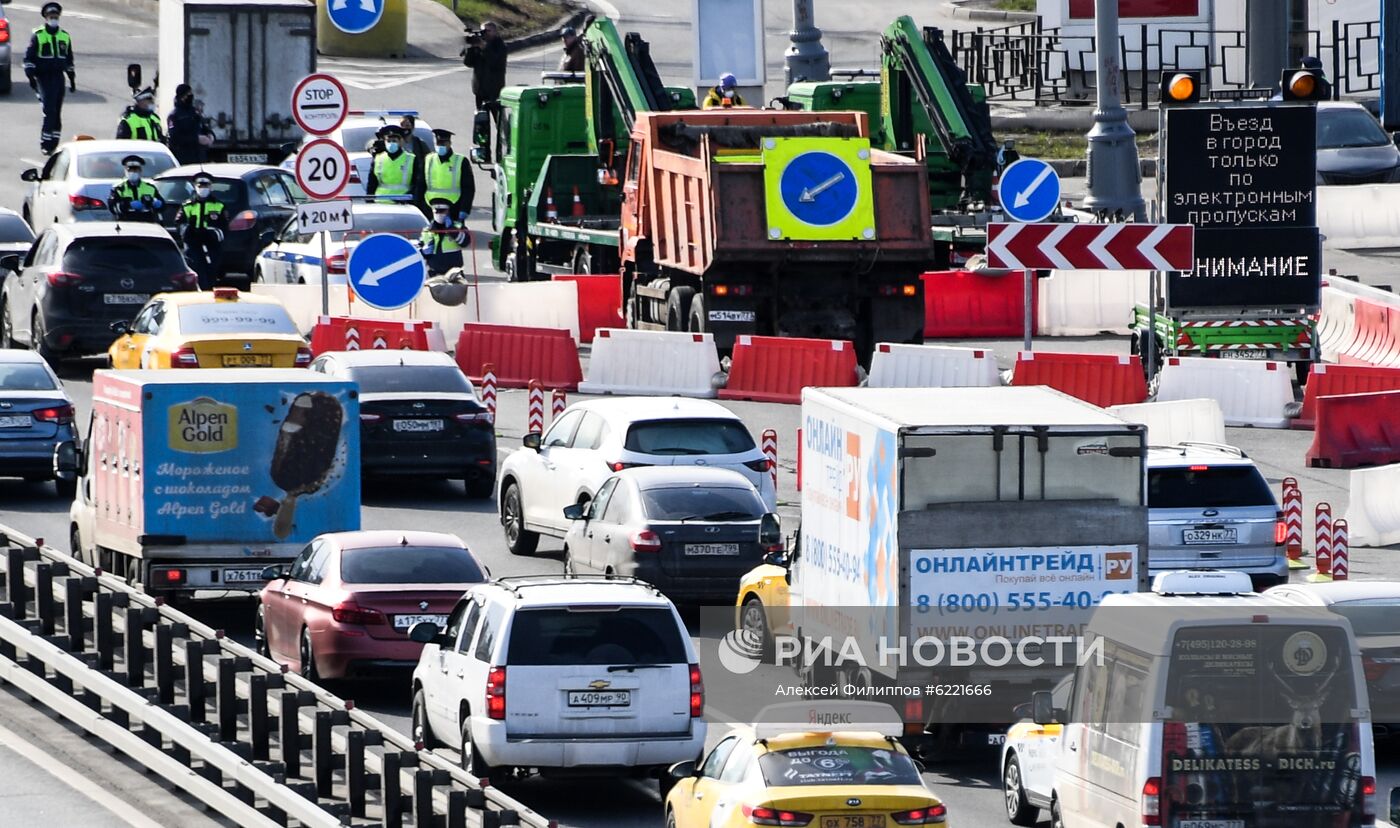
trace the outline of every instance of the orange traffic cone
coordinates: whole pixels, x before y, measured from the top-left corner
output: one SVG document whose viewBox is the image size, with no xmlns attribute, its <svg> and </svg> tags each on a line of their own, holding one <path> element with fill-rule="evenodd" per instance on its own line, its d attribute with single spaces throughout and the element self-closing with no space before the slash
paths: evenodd
<svg viewBox="0 0 1400 828">
<path fill-rule="evenodd" d="M 552 188 L 547 186 L 545 194 L 545 222 L 557 222 L 558 218 L 558 214 L 556 206 L 552 196 Z"/>
<path fill-rule="evenodd" d="M 571 215 L 575 217 L 581 217 L 585 215 L 584 205 L 581 202 L 578 186 L 574 186 L 572 190 L 572 200 Z"/>
</svg>

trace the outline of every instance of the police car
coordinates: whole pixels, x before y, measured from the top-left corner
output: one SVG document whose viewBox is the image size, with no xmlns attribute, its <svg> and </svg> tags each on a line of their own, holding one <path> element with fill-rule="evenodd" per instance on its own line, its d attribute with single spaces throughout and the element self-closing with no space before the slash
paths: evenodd
<svg viewBox="0 0 1400 828">
<path fill-rule="evenodd" d="M 349 181 L 341 197 L 365 196 L 373 157 L 368 149 L 374 142 L 379 129 L 387 125 L 398 125 L 403 115 L 418 115 L 414 110 L 351 110 L 341 127 L 326 136 L 307 136 L 306 142 L 320 138 L 326 138 L 342 146 L 346 151 L 351 163 L 351 172 Z M 432 127 L 421 118 L 416 120 L 413 134 L 431 151 L 435 149 Z M 281 165 L 283 169 L 291 170 L 295 168 L 296 153 L 286 158 Z"/>
<path fill-rule="evenodd" d="M 401 235 L 418 244 L 422 230 L 428 225 L 427 219 L 415 206 L 405 203 L 354 203 L 352 209 L 354 229 L 349 231 L 333 231 L 321 233 L 302 233 L 294 216 L 278 232 L 268 234 L 266 247 L 259 253 L 254 266 L 253 281 L 277 284 L 320 284 L 322 271 L 322 251 L 325 250 L 327 279 L 332 284 L 346 284 L 349 254 L 359 242 L 369 235 L 387 233 Z"/>
</svg>

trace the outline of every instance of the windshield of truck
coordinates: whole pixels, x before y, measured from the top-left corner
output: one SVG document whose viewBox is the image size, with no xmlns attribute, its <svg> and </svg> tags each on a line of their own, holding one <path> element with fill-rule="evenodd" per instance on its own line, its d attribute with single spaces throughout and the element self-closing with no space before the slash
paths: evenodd
<svg viewBox="0 0 1400 828">
<path fill-rule="evenodd" d="M 752 488 L 714 488 L 694 486 L 643 489 L 642 494 L 647 516 L 654 520 L 756 520 L 766 512 L 763 502 Z"/>
<path fill-rule="evenodd" d="M 1317 116 L 1317 146 L 1318 150 L 1382 146 L 1390 145 L 1390 140 L 1375 118 L 1363 109 L 1350 107 L 1320 107 Z"/>
<path fill-rule="evenodd" d="M 626 607 L 581 605 L 573 608 L 549 608 L 521 610 L 514 615 L 507 661 L 509 665 L 542 666 L 636 664 L 687 664 L 687 654 L 678 625 L 669 607 Z"/>
<path fill-rule="evenodd" d="M 484 582 L 485 576 L 472 554 L 467 549 L 448 547 L 393 547 L 352 549 L 343 551 L 340 565 L 342 582 L 361 584 L 459 584 Z"/>
<path fill-rule="evenodd" d="M 921 775 L 911 759 L 895 749 L 860 746 L 824 745 L 768 752 L 758 758 L 759 768 L 769 786 L 886 785 L 921 785 Z"/>
<path fill-rule="evenodd" d="M 1252 466 L 1221 466 L 1194 465 L 1148 469 L 1148 506 L 1153 509 L 1188 509 L 1270 506 L 1276 505 L 1272 492 L 1257 468 Z"/>
<path fill-rule="evenodd" d="M 125 173 L 122 159 L 133 153 L 126 150 L 80 153 L 77 158 L 77 177 L 85 179 L 121 179 Z M 174 167 L 174 161 L 163 154 L 152 153 L 138 154 L 142 156 L 145 162 L 142 170 L 143 178 L 148 180 Z"/>
<path fill-rule="evenodd" d="M 248 303 L 240 302 L 184 305 L 179 308 L 180 332 L 189 335 L 217 334 L 272 335 L 298 335 L 299 331 L 283 306 L 267 303 Z"/>
<path fill-rule="evenodd" d="M 472 386 L 460 370 L 454 366 L 364 366 L 352 368 L 350 372 L 352 379 L 359 384 L 361 393 L 474 393 Z"/>
<path fill-rule="evenodd" d="M 1330 828 L 1361 823 L 1361 742 L 1354 711 L 1357 703 L 1348 635 L 1343 628 L 1282 623 L 1196 626 L 1177 631 L 1167 667 L 1166 696 L 1168 718 L 1163 724 L 1163 825 L 1286 825 L 1292 828 Z"/>
<path fill-rule="evenodd" d="M 1124 506 L 1142 505 L 1142 459 L 1134 452 L 1142 443 L 1138 435 L 1051 434 L 1042 441 L 1034 434 L 1006 434 L 999 440 L 990 434 L 909 434 L 904 437 L 903 510 L 916 510 L 939 504 L 1014 501 L 1111 501 Z"/>
<path fill-rule="evenodd" d="M 727 419 L 669 419 L 634 423 L 628 430 L 624 448 L 628 451 L 659 455 L 717 455 L 746 453 L 756 448 L 753 439 L 741 421 Z"/>
</svg>

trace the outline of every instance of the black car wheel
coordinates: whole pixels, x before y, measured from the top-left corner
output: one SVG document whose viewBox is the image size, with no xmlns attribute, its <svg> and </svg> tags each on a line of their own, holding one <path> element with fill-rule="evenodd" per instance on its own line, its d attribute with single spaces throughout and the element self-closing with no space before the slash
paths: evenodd
<svg viewBox="0 0 1400 828">
<path fill-rule="evenodd" d="M 411 718 L 412 726 L 411 735 L 415 742 L 421 744 L 426 748 L 438 747 L 438 742 L 433 736 L 426 712 L 426 703 L 423 689 L 416 690 L 413 697 Z"/>
<path fill-rule="evenodd" d="M 0 348 L 9 349 L 14 349 L 19 347 L 13 336 L 13 330 L 8 311 L 8 305 L 6 301 L 0 301 Z"/>
<path fill-rule="evenodd" d="M 1009 820 L 1014 826 L 1035 826 L 1039 820 L 1039 810 L 1029 803 L 1025 794 L 1019 762 L 1014 754 L 1008 759 L 1003 775 L 1004 801 Z"/>
<path fill-rule="evenodd" d="M 265 613 L 264 608 L 260 603 L 256 611 L 254 629 L 255 649 L 258 654 L 271 659 L 270 646 L 267 639 L 265 621 Z"/>
<path fill-rule="evenodd" d="M 33 317 L 31 331 L 31 338 L 34 351 L 56 371 L 59 367 L 61 359 L 60 354 L 52 349 L 47 342 L 47 334 L 42 314 L 36 311 Z"/>
<path fill-rule="evenodd" d="M 466 496 L 472 499 L 491 499 L 495 492 L 495 481 L 493 477 L 478 476 L 466 478 L 464 484 Z"/>
<path fill-rule="evenodd" d="M 56 478 L 54 483 L 56 494 L 60 500 L 70 501 L 75 498 L 77 490 L 77 481 L 75 476 L 74 478 L 65 480 Z"/>
<path fill-rule="evenodd" d="M 312 682 L 319 682 L 320 678 L 315 661 L 315 657 L 308 629 L 303 628 L 299 647 L 300 675 Z"/>
<path fill-rule="evenodd" d="M 462 723 L 459 747 L 461 754 L 460 764 L 463 769 L 479 779 L 487 779 L 493 776 L 495 769 L 484 760 L 475 746 L 472 740 L 469 717 L 465 716 Z"/>
<path fill-rule="evenodd" d="M 533 555 L 537 548 L 540 535 L 526 529 L 524 524 L 522 500 L 518 484 L 511 482 L 505 489 L 502 502 L 502 519 L 508 547 L 512 554 L 524 556 Z"/>
</svg>

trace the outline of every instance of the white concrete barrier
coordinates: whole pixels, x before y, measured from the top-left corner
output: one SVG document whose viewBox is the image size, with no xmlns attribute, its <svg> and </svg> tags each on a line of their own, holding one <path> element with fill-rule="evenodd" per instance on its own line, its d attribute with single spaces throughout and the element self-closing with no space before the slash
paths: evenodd
<svg viewBox="0 0 1400 828">
<path fill-rule="evenodd" d="M 597 329 L 593 343 L 586 380 L 578 385 L 580 393 L 706 397 L 715 397 L 717 392 L 712 383 L 713 376 L 720 371 L 720 362 L 712 334 L 616 329 Z"/>
<path fill-rule="evenodd" d="M 1321 309 L 1317 329 L 1317 336 L 1322 362 L 1336 362 L 1339 356 L 1355 338 L 1355 295 L 1332 287 L 1328 286 L 1322 289 Z"/>
<path fill-rule="evenodd" d="M 873 356 L 867 387 L 984 387 L 1001 385 L 995 354 L 988 350 L 941 346 L 879 343 Z"/>
<path fill-rule="evenodd" d="M 1317 186 L 1317 224 L 1328 246 L 1350 249 L 1390 248 L 1400 246 L 1400 188 L 1392 185 L 1355 185 L 1351 186 Z"/>
<path fill-rule="evenodd" d="M 1348 507 L 1345 516 L 1350 528 L 1350 541 L 1353 546 L 1379 547 L 1400 543 L 1400 464 L 1351 470 L 1350 474 Z"/>
<path fill-rule="evenodd" d="M 1149 304 L 1150 273 L 1146 271 L 1054 270 L 1049 278 L 1038 281 L 1038 330 L 1041 335 L 1060 336 L 1092 336 L 1104 333 L 1128 334 L 1135 304 Z"/>
<path fill-rule="evenodd" d="M 571 282 L 533 282 L 529 283 L 484 283 L 469 290 L 465 301 L 460 306 L 446 306 L 436 302 L 426 287 L 408 307 L 392 311 L 380 311 L 360 302 L 350 302 L 345 285 L 332 286 L 330 293 L 330 315 L 393 320 L 423 319 L 432 321 L 440 328 L 449 347 L 454 347 L 462 326 L 468 322 L 568 329 L 576 341 L 579 337 L 577 286 Z M 321 287 L 316 285 L 253 284 L 252 292 L 276 297 L 284 304 L 300 330 L 307 336 L 321 313 Z"/>
<path fill-rule="evenodd" d="M 1215 399 L 1189 399 L 1115 406 L 1109 408 L 1110 412 L 1127 421 L 1147 426 L 1149 444 L 1155 446 L 1168 446 L 1183 442 L 1226 443 L 1224 413 Z"/>
<path fill-rule="evenodd" d="M 1285 362 L 1252 361 L 1196 357 L 1168 357 L 1159 376 L 1156 401 L 1161 402 L 1206 398 L 1217 400 L 1222 410 L 1226 425 L 1284 428 L 1289 424 L 1284 407 L 1294 401 L 1291 379 L 1292 373 Z"/>
</svg>

